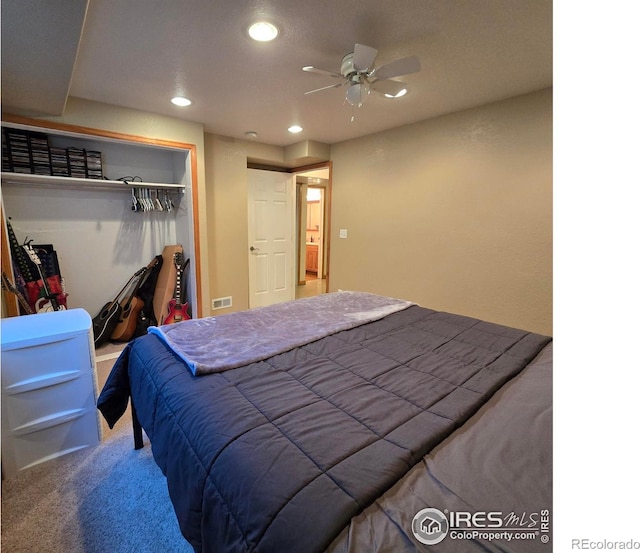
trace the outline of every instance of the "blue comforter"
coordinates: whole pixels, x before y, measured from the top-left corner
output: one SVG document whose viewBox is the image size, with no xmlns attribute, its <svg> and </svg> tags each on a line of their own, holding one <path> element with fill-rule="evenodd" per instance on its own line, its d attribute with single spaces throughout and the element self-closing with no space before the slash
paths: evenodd
<svg viewBox="0 0 640 553">
<path fill-rule="evenodd" d="M 100 397 L 98 406 L 111 426 L 122 415 L 130 392 L 142 425 L 151 441 L 155 460 L 164 472 L 182 531 L 197 552 L 322 552 L 351 519 L 401 478 L 417 461 L 474 413 L 504 382 L 518 374 L 551 338 L 472 319 L 413 306 L 379 320 L 329 336 L 265 360 L 219 373 L 194 377 L 183 361 L 155 336 L 149 335 L 132 342 L 119 358 Z"/>
</svg>

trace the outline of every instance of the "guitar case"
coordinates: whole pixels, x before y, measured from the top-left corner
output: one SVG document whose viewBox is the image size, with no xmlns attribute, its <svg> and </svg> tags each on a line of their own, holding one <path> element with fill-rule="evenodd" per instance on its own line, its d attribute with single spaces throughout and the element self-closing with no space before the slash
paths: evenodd
<svg viewBox="0 0 640 553">
<path fill-rule="evenodd" d="M 40 298 L 45 296 L 44 289 L 44 284 L 40 278 L 36 265 L 29 257 L 18 241 L 13 229 L 9 217 L 6 224 L 8 238 L 13 264 L 14 281 L 19 292 L 23 295 L 32 311 L 36 313 L 36 303 Z M 66 309 L 67 303 L 67 295 L 64 289 L 57 254 L 52 244 L 45 244 L 32 246 L 37 253 L 46 282 L 48 288 L 57 301 L 59 305 Z M 25 310 L 21 307 L 21 313 L 26 314 Z"/>
<path fill-rule="evenodd" d="M 57 253 L 52 244 L 46 244 L 36 245 L 32 245 L 40 260 L 42 271 L 47 281 L 48 287 L 51 293 L 55 295 L 56 300 L 60 306 L 67 309 L 67 295 L 64 289 L 62 276 L 58 259 Z M 34 283 L 26 283 L 29 304 L 33 302 L 34 306 L 38 298 L 44 296 L 43 287 L 39 279 Z M 29 263 L 34 264 L 29 259 Z"/>
<path fill-rule="evenodd" d="M 192 307 L 189 302 L 188 291 L 188 287 L 186 284 L 188 281 L 188 271 L 190 263 L 190 259 L 187 259 L 184 264 L 183 271 L 182 280 L 185 284 L 182 290 L 182 296 L 181 300 L 183 304 L 188 304 L 187 311 L 188 318 L 192 318 Z"/>
<path fill-rule="evenodd" d="M 144 305 L 138 315 L 134 337 L 142 336 L 146 334 L 149 326 L 155 326 L 158 324 L 154 313 L 153 305 L 153 301 L 160 271 L 163 265 L 163 255 L 155 255 L 156 263 L 147 274 L 144 281 L 140 286 L 137 295 L 143 301 Z"/>
</svg>

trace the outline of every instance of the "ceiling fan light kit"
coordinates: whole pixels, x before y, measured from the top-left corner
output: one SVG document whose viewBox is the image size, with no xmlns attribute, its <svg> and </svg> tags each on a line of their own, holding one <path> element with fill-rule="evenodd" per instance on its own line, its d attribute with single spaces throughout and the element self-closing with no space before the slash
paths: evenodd
<svg viewBox="0 0 640 553">
<path fill-rule="evenodd" d="M 350 105 L 360 107 L 371 91 L 378 93 L 387 98 L 398 98 L 404 96 L 407 92 L 407 84 L 402 82 L 391 80 L 395 77 L 419 72 L 421 68 L 419 60 L 415 55 L 401 58 L 376 68 L 375 61 L 378 51 L 370 46 L 355 44 L 354 51 L 345 55 L 341 61 L 340 74 L 309 66 L 302 67 L 304 71 L 340 79 L 340 82 L 304 93 L 310 94 L 324 90 L 348 85 L 345 99 Z"/>
<path fill-rule="evenodd" d="M 352 85 L 347 89 L 346 96 L 346 100 L 350 105 L 354 106 L 361 107 L 364 102 L 365 98 L 370 94 L 370 88 L 365 84 L 357 83 Z"/>
</svg>

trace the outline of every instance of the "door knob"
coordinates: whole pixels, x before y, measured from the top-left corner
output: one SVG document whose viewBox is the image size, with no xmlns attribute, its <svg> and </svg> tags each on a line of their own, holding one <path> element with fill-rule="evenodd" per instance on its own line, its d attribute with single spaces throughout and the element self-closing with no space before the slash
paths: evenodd
<svg viewBox="0 0 640 553">
<path fill-rule="evenodd" d="M 251 246 L 250 249 L 250 251 L 259 251 L 259 248 L 257 248 L 253 246 Z"/>
</svg>

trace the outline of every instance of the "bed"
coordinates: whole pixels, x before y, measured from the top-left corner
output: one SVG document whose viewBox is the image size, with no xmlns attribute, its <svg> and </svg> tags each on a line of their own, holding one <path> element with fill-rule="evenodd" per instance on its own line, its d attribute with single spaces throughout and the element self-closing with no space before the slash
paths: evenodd
<svg viewBox="0 0 640 553">
<path fill-rule="evenodd" d="M 197 552 L 272 552 L 495 551 L 534 552 L 550 550 L 551 470 L 551 338 L 458 315 L 436 311 L 405 301 L 357 292 L 339 292 L 268 307 L 161 327 L 129 344 L 117 361 L 98 399 L 98 407 L 111 427 L 119 420 L 131 398 L 134 420 L 148 435 L 156 462 L 165 475 L 181 531 Z"/>
</svg>

